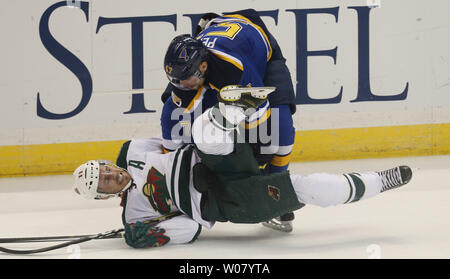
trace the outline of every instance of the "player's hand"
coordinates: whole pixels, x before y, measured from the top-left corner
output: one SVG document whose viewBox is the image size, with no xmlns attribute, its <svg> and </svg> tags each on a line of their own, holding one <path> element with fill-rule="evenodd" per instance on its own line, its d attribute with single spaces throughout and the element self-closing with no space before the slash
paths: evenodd
<svg viewBox="0 0 450 279">
<path fill-rule="evenodd" d="M 193 37 L 196 37 L 199 33 L 203 31 L 208 23 L 213 19 L 217 17 L 219 17 L 219 15 L 214 13 L 207 13 L 203 15 L 198 24 L 196 28 L 196 30 L 194 34 L 193 33 Z"/>
<path fill-rule="evenodd" d="M 128 245 L 134 248 L 156 247 L 161 246 L 167 243 L 170 239 L 168 236 L 164 235 L 165 231 L 164 229 L 147 224 L 142 222 L 138 222 L 135 224 L 129 224 L 125 225 L 125 240 Z"/>
</svg>

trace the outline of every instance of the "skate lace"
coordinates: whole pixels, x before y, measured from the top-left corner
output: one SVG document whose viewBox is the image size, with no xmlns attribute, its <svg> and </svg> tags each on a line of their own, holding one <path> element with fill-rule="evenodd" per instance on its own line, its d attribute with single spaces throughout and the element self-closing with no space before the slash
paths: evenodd
<svg viewBox="0 0 450 279">
<path fill-rule="evenodd" d="M 380 175 L 382 180 L 383 188 L 382 186 L 382 191 L 395 187 L 402 185 L 403 181 L 402 180 L 400 171 L 398 167 L 396 168 L 395 168 L 380 172 Z"/>
</svg>

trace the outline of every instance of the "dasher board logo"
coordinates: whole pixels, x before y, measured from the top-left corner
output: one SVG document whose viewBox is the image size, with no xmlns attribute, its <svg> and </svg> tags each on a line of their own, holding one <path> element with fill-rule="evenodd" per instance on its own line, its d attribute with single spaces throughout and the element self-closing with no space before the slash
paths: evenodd
<svg viewBox="0 0 450 279">
<path fill-rule="evenodd" d="M 270 185 L 268 185 L 268 190 L 269 196 L 271 196 L 275 201 L 279 201 L 280 197 L 280 189 L 274 186 Z"/>
<path fill-rule="evenodd" d="M 381 12 L 381 0 L 366 0 L 361 2 L 360 6 L 343 5 L 339 6 L 283 9 L 276 9 L 260 12 L 263 16 L 272 18 L 277 22 L 279 17 L 289 17 L 295 39 L 292 46 L 296 49 L 294 59 L 297 70 L 293 82 L 295 86 L 295 105 L 322 105 L 329 104 L 369 102 L 402 101 L 407 99 L 409 88 L 409 82 L 405 80 L 397 80 L 399 90 L 383 92 L 375 91 L 371 83 L 374 79 L 370 70 L 371 52 L 371 32 L 370 26 L 377 23 L 380 17 L 370 16 Z M 130 56 L 132 89 L 144 89 L 145 72 L 143 67 L 144 51 L 149 46 L 144 46 L 144 32 L 148 23 L 157 24 L 163 23 L 177 30 L 181 23 L 186 24 L 184 20 L 179 20 L 178 14 L 135 16 L 131 14 L 121 14 L 115 17 L 105 17 L 102 10 L 97 11 L 100 16 L 91 18 L 93 7 L 92 1 L 67 0 L 51 4 L 42 14 L 39 20 L 39 37 L 43 46 L 54 59 L 59 62 L 73 74 L 80 83 L 82 97 L 78 103 L 66 104 L 72 109 L 62 112 L 48 109 L 48 104 L 51 100 L 48 94 L 42 94 L 42 89 L 37 92 L 36 99 L 36 115 L 44 119 L 61 120 L 73 117 L 84 111 L 91 101 L 95 82 L 91 69 L 83 63 L 78 54 L 70 51 L 70 47 L 65 47 L 51 29 L 51 18 L 57 10 L 68 7 L 79 9 L 84 13 L 84 17 L 78 17 L 74 20 L 70 17 L 57 17 L 55 24 L 85 24 L 93 26 L 92 40 L 99 36 L 117 36 L 123 32 L 104 33 L 106 28 L 115 28 L 109 25 L 131 24 L 133 29 L 141 32 L 132 32 L 129 42 L 132 52 Z M 347 58 L 340 55 L 342 47 L 351 47 L 347 44 L 337 45 L 338 41 L 332 44 L 333 48 L 317 49 L 309 49 L 309 17 L 326 18 L 334 18 L 334 25 L 351 24 L 354 38 L 352 49 L 356 49 L 352 59 L 358 59 L 352 65 L 357 68 L 347 70 L 355 71 L 357 87 L 344 86 L 345 82 L 336 85 L 338 88 L 326 93 L 327 98 L 316 98 L 310 87 L 311 73 L 308 74 L 309 57 L 331 57 L 334 62 L 333 67 L 342 60 Z M 155 104 L 148 108 L 142 93 L 132 92 L 130 108 L 122 114 L 149 113 L 156 113 Z M 204 12 L 180 15 L 189 18 L 194 33 L 196 24 Z M 179 59 L 188 60 L 190 52 L 188 48 L 179 54 Z M 351 19 L 342 21 L 342 14 L 351 14 Z M 148 51 L 159 51 L 153 43 Z M 166 73 L 170 74 L 173 69 L 165 68 Z M 356 96 L 353 100 L 343 95 Z M 275 32 L 280 27 L 276 26 L 271 32 Z M 391 64 L 400 62 L 390 61 Z M 338 30 L 347 30 L 343 27 Z M 97 20 L 92 23 L 92 18 Z M 289 47 L 283 43 L 283 47 Z M 111 74 L 105 71 L 105 75 Z"/>
<path fill-rule="evenodd" d="M 158 212 L 162 214 L 167 214 L 171 211 L 171 207 L 173 204 L 171 200 L 167 189 L 164 175 L 153 167 L 150 168 L 147 178 L 147 181 L 143 187 L 143 193 L 148 199 L 152 207 Z"/>
</svg>

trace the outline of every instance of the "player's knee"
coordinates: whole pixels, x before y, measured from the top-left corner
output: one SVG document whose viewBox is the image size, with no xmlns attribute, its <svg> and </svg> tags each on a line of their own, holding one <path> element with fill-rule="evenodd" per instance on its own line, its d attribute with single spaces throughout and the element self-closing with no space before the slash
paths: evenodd
<svg viewBox="0 0 450 279">
<path fill-rule="evenodd" d="M 303 190 L 304 194 L 304 198 L 306 203 L 316 205 L 322 207 L 334 206 L 342 203 L 348 190 L 348 184 L 343 176 L 327 174 L 323 173 L 316 173 L 318 174 L 313 174 L 303 177 L 302 185 L 304 184 Z"/>
<path fill-rule="evenodd" d="M 206 112 L 205 112 L 195 120 L 192 129 L 192 135 L 194 142 L 199 150 L 205 153 L 210 154 L 224 155 L 228 154 L 232 152 L 234 148 L 234 143 L 233 139 L 229 134 L 215 126 L 210 120 Z"/>
</svg>

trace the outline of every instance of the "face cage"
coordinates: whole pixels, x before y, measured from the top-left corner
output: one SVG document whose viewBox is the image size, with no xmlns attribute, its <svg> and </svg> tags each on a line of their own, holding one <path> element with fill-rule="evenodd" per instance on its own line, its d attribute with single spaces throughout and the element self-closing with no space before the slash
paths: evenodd
<svg viewBox="0 0 450 279">
<path fill-rule="evenodd" d="M 123 193 L 130 187 L 132 183 L 132 178 L 129 182 L 122 190 L 115 194 L 109 194 L 98 192 L 98 187 L 97 185 L 96 197 L 93 199 L 99 200 L 106 199 L 112 197 L 120 197 L 122 193 Z M 98 159 L 100 160 L 97 160 L 99 164 L 99 166 L 106 166 L 117 167 L 125 171 L 127 171 L 124 169 L 119 167 L 110 161 L 106 160 Z M 100 172 L 98 176 L 100 179 Z"/>
<path fill-rule="evenodd" d="M 168 79 L 170 83 L 179 89 L 183 90 L 184 91 L 192 90 L 191 88 L 185 87 L 181 85 L 181 80 L 173 77 L 168 74 L 166 74 Z M 182 80 L 190 79 L 189 78 L 193 76 L 194 76 L 200 79 L 204 77 L 204 76 L 200 71 L 198 68 L 194 73 L 193 75 L 188 76 Z"/>
</svg>

